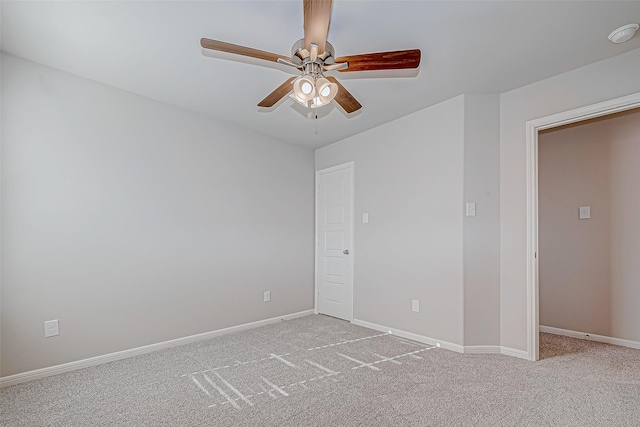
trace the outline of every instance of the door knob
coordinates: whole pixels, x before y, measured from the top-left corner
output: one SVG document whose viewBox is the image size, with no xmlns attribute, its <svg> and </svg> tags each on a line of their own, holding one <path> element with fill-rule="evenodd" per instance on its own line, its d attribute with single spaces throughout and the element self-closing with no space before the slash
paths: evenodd
<svg viewBox="0 0 640 427">
<path fill-rule="evenodd" d="M 344 249 L 346 250 L 343 250 L 343 254 L 348 255 L 349 254 L 349 250 L 348 249 Z"/>
</svg>

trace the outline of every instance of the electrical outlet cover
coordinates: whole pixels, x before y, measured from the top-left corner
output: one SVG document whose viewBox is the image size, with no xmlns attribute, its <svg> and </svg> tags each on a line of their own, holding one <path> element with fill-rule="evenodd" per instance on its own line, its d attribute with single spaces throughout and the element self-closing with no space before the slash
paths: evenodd
<svg viewBox="0 0 640 427">
<path fill-rule="evenodd" d="M 45 329 L 45 338 L 59 335 L 59 326 L 57 318 L 56 320 L 45 321 L 44 323 Z"/>
</svg>

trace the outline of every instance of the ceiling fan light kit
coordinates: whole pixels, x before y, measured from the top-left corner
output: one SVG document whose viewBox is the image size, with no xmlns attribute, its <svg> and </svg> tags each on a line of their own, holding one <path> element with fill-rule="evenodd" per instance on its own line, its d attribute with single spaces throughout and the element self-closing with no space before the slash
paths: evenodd
<svg viewBox="0 0 640 427">
<path fill-rule="evenodd" d="M 419 68 L 421 53 L 419 49 L 364 54 L 335 58 L 334 48 L 327 40 L 331 9 L 331 0 L 303 0 L 304 18 L 304 38 L 295 42 L 291 50 L 291 58 L 255 49 L 220 41 L 203 38 L 200 43 L 203 48 L 246 56 L 279 63 L 298 69 L 302 74 L 298 77 L 293 77 L 287 80 L 258 104 L 259 107 L 272 107 L 283 98 L 288 95 L 294 100 L 307 108 L 316 108 L 329 104 L 333 99 L 349 114 L 363 107 L 333 76 L 326 77 L 323 73 L 333 71 L 346 72 Z"/>
<path fill-rule="evenodd" d="M 333 100 L 337 93 L 338 89 L 337 85 L 331 82 L 325 78 L 322 72 L 322 65 L 318 63 L 316 58 L 316 62 L 307 61 L 304 65 L 302 75 L 293 82 L 293 92 L 290 97 L 302 105 L 308 108 L 316 108 L 327 104 Z M 312 45 L 312 52 L 317 50 L 317 45 Z"/>
</svg>

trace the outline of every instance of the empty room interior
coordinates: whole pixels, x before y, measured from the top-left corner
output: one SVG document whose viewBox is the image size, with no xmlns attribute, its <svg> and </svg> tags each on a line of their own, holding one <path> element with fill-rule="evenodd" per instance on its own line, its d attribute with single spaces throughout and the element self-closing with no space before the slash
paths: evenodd
<svg viewBox="0 0 640 427">
<path fill-rule="evenodd" d="M 452 1 L 0 1 L 0 426 L 306 426 L 549 425 L 570 426 L 637 425 L 640 418 L 640 231 L 635 220 L 640 208 L 640 1 Z"/>
<path fill-rule="evenodd" d="M 640 289 L 637 285 L 638 267 L 635 261 L 640 242 L 639 235 L 632 222 L 635 217 L 631 214 L 640 203 L 635 187 L 640 180 L 635 162 L 640 154 L 640 109 L 634 109 L 545 131 L 539 138 L 540 262 L 540 323 L 541 331 L 578 337 L 591 336 L 605 342 L 616 343 L 633 347 L 638 338 L 640 320 L 636 304 L 640 297 Z"/>
</svg>

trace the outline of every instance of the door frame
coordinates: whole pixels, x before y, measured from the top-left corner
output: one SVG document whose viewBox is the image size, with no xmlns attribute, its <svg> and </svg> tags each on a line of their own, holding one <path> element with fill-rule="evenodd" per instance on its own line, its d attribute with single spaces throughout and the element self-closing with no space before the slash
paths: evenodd
<svg viewBox="0 0 640 427">
<path fill-rule="evenodd" d="M 318 220 L 318 199 L 320 190 L 319 181 L 320 175 L 346 169 L 350 169 L 351 193 L 350 195 L 351 199 L 351 245 L 348 259 L 350 264 L 351 299 L 352 303 L 351 310 L 351 315 L 349 321 L 353 324 L 354 316 L 354 308 L 355 304 L 354 297 L 354 259 L 356 251 L 355 248 L 355 187 L 354 189 L 355 164 L 354 160 L 346 163 L 315 171 L 315 206 L 314 210 L 315 222 L 314 255 L 314 313 L 319 315 L 318 302 L 319 289 L 318 282 L 318 254 L 319 236 L 318 231 L 319 227 Z"/>
<path fill-rule="evenodd" d="M 527 190 L 526 194 L 527 202 L 527 250 L 526 254 L 527 286 L 527 358 L 532 361 L 539 361 L 539 282 L 538 245 L 538 132 L 544 130 L 611 114 L 640 107 L 640 92 L 631 95 L 555 114 L 526 122 L 526 181 Z"/>
</svg>

